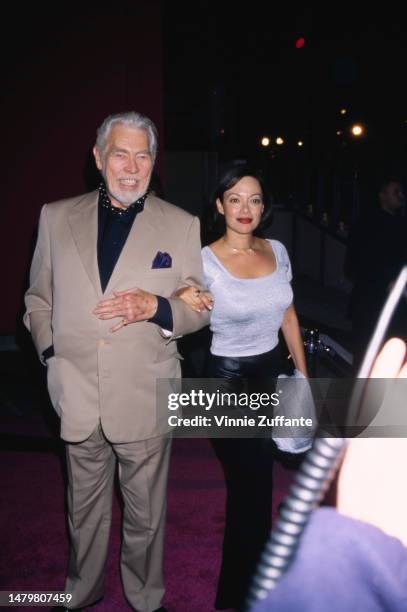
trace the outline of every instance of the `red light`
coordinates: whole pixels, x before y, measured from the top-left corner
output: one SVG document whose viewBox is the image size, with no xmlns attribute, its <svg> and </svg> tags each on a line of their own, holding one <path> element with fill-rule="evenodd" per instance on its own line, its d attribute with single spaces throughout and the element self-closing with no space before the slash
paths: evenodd
<svg viewBox="0 0 407 612">
<path fill-rule="evenodd" d="M 296 48 L 299 49 L 303 48 L 305 44 L 305 39 L 302 37 L 301 37 L 296 40 L 295 45 Z"/>
</svg>

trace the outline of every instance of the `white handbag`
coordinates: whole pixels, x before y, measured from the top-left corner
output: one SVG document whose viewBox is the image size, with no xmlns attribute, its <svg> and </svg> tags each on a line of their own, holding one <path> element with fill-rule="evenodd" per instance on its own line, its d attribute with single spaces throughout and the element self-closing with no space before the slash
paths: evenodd
<svg viewBox="0 0 407 612">
<path fill-rule="evenodd" d="M 293 375 L 289 376 L 282 374 L 278 376 L 276 390 L 279 395 L 279 404 L 274 407 L 273 418 L 280 417 L 281 424 L 274 425 L 272 429 L 272 438 L 279 449 L 285 452 L 298 454 L 307 451 L 312 447 L 313 441 L 317 427 L 317 418 L 314 400 L 308 379 L 299 371 L 295 369 Z M 313 422 L 311 425 L 298 424 L 301 417 L 303 424 L 305 420 Z"/>
</svg>

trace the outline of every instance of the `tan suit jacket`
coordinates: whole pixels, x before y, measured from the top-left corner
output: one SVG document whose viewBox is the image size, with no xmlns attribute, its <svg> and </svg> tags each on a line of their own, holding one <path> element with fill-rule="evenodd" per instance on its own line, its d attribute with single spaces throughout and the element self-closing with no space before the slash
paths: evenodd
<svg viewBox="0 0 407 612">
<path fill-rule="evenodd" d="M 161 434 L 156 422 L 156 378 L 180 377 L 180 359 L 174 338 L 197 330 L 208 323 L 208 313 L 197 313 L 172 295 L 179 287 L 191 284 L 204 284 L 200 250 L 199 221 L 188 213 L 153 196 L 148 196 L 143 212 L 137 216 L 105 292 L 101 290 L 97 258 L 98 192 L 88 194 L 45 205 L 41 213 L 38 238 L 31 269 L 30 286 L 26 294 L 26 312 L 23 320 L 30 331 L 39 354 L 53 344 L 56 355 L 48 360 L 48 386 L 51 400 L 61 419 L 61 437 L 68 442 L 82 442 L 93 432 L 100 418 L 105 435 L 111 442 L 127 442 L 151 438 Z M 117 291 L 136 287 L 170 299 L 174 324 L 172 336 L 169 340 L 157 325 L 147 322 L 132 323 L 114 333 L 108 331 L 118 320 L 100 321 L 92 312 L 98 301 Z M 152 263 L 158 251 L 169 253 L 172 259 L 172 268 L 152 269 Z"/>
</svg>

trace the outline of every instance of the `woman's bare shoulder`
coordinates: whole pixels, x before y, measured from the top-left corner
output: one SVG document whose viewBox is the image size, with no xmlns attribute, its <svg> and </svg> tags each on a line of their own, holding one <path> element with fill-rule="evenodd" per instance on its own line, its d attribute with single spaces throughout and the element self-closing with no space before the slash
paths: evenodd
<svg viewBox="0 0 407 612">
<path fill-rule="evenodd" d="M 208 245 L 208 249 L 209 247 L 215 255 L 217 255 L 222 252 L 223 242 L 222 238 L 219 239 L 213 242 Z"/>
</svg>

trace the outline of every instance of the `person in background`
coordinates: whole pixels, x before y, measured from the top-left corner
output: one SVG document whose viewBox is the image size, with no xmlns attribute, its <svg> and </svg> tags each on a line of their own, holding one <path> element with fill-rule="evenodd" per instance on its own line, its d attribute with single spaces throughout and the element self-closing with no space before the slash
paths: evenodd
<svg viewBox="0 0 407 612">
<path fill-rule="evenodd" d="M 354 351 L 354 367 L 356 373 L 361 363 L 363 356 L 374 330 L 379 314 L 391 287 L 398 275 L 402 266 L 407 263 L 407 226 L 406 219 L 402 214 L 405 198 L 401 181 L 395 177 L 387 177 L 381 183 L 378 190 L 378 206 L 367 215 L 362 216 L 351 229 L 345 261 L 345 273 L 353 284 L 349 308 L 352 324 Z M 406 308 L 401 305 L 398 315 L 389 331 L 390 335 L 398 335 L 406 332 Z"/>
</svg>

